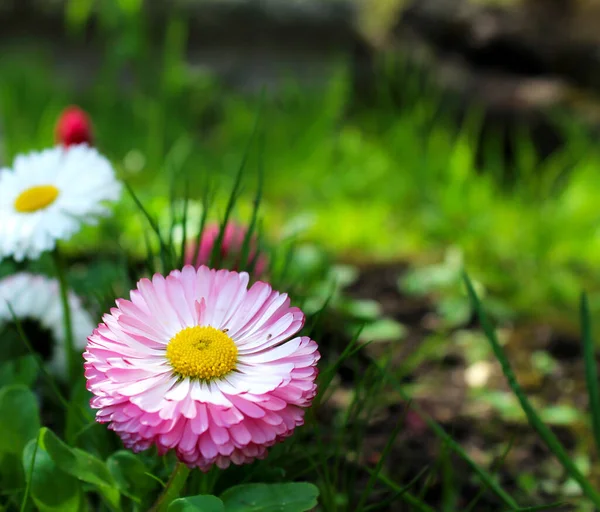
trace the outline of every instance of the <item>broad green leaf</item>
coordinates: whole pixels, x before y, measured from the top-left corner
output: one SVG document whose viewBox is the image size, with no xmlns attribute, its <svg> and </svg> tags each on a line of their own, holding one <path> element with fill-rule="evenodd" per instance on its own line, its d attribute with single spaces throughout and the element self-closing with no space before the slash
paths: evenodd
<svg viewBox="0 0 600 512">
<path fill-rule="evenodd" d="M 22 465 L 21 454 L 6 453 L 1 455 L 0 456 L 0 489 L 4 490 L 15 489 L 13 490 L 23 489 L 25 486 L 25 478 Z"/>
<path fill-rule="evenodd" d="M 142 3 L 142 0 L 118 0 L 118 4 L 122 11 L 125 13 L 132 15 L 138 14 L 140 11 Z"/>
<path fill-rule="evenodd" d="M 23 453 L 23 469 L 28 480 L 29 472 L 34 454 L 35 458 L 30 485 L 30 496 L 39 512 L 79 512 L 83 497 L 81 483 L 75 478 L 59 469 L 50 456 L 41 446 L 36 447 L 37 439 L 33 439 L 26 446 Z"/>
<path fill-rule="evenodd" d="M 114 453 L 107 459 L 107 466 L 121 492 L 128 497 L 142 500 L 158 485 L 157 481 L 149 475 L 149 470 L 139 457 L 129 451 L 122 450 Z"/>
<path fill-rule="evenodd" d="M 380 303 L 374 300 L 361 299 L 363 300 L 352 300 L 344 301 L 342 305 L 343 309 L 350 314 L 360 319 L 369 320 L 374 320 L 381 316 L 382 316 L 382 308 Z"/>
<path fill-rule="evenodd" d="M 368 342 L 372 341 L 376 342 L 391 341 L 398 341 L 406 336 L 406 328 L 401 323 L 389 318 L 383 318 L 365 326 L 361 332 L 359 338 L 360 341 Z"/>
<path fill-rule="evenodd" d="M 330 270 L 330 275 L 334 280 L 337 285 L 341 287 L 345 287 L 350 285 L 355 282 L 359 275 L 359 270 L 355 266 L 338 264 L 332 266 Z"/>
<path fill-rule="evenodd" d="M 577 408 L 564 404 L 558 404 L 560 405 L 548 406 L 540 411 L 540 416 L 542 420 L 551 425 L 557 425 L 567 426 L 579 422 L 583 422 L 585 418 L 584 414 Z"/>
<path fill-rule="evenodd" d="M 439 302 L 437 308 L 438 312 L 445 322 L 448 327 L 458 327 L 467 323 L 471 316 L 472 310 L 469 301 L 467 297 L 453 295 L 442 298 Z"/>
<path fill-rule="evenodd" d="M 39 410 L 36 397 L 28 388 L 22 385 L 8 386 L 0 391 L 0 453 L 11 453 L 20 455 L 27 442 L 36 437 L 40 426 Z"/>
<path fill-rule="evenodd" d="M 30 355 L 26 355 L 0 363 L 0 388 L 6 385 L 22 384 L 28 387 L 32 386 L 36 380 L 39 372 L 39 365 L 36 361 L 34 356 Z"/>
<path fill-rule="evenodd" d="M 181 498 L 172 501 L 167 510 L 169 512 L 225 512 L 223 501 L 216 497 L 211 495 L 199 495 L 197 496 Z"/>
<path fill-rule="evenodd" d="M 46 428 L 42 428 L 40 432 L 40 446 L 44 448 L 57 466 L 63 471 L 80 480 L 97 486 L 103 495 L 111 505 L 118 507 L 120 499 L 117 483 L 103 461 L 84 451 L 76 448 L 72 448 L 67 445 L 61 440 L 50 430 Z"/>
<path fill-rule="evenodd" d="M 91 15 L 93 6 L 93 0 L 69 0 L 65 7 L 65 16 L 67 23 L 72 30 L 81 30 Z"/>
<path fill-rule="evenodd" d="M 310 510 L 317 505 L 317 498 L 319 494 L 318 488 L 311 484 L 305 483 L 264 484 L 246 484 L 233 487 L 224 492 L 221 497 L 225 506 L 226 512 L 304 512 Z"/>
</svg>

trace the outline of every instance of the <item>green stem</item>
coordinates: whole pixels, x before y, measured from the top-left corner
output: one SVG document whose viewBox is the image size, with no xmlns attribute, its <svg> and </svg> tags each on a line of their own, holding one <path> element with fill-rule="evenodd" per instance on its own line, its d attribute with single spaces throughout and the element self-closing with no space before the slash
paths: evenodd
<svg viewBox="0 0 600 512">
<path fill-rule="evenodd" d="M 178 497 L 180 492 L 184 485 L 191 470 L 184 464 L 178 461 L 162 493 L 152 507 L 149 512 L 165 512 L 172 501 Z"/>
<path fill-rule="evenodd" d="M 72 327 L 71 315 L 71 311 L 68 298 L 68 285 L 66 275 L 66 268 L 58 247 L 52 252 L 60 287 L 60 294 L 63 312 L 63 319 L 65 343 L 65 350 L 67 362 L 67 374 L 69 377 L 69 382 L 73 384 L 77 375 L 76 370 L 75 351 Z"/>
</svg>

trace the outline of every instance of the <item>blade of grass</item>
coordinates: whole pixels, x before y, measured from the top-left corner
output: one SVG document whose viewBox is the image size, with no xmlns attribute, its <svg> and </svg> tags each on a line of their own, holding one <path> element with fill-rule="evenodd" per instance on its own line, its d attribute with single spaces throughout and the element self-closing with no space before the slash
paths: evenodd
<svg viewBox="0 0 600 512">
<path fill-rule="evenodd" d="M 425 474 L 429 471 L 429 467 L 424 467 L 406 486 L 401 487 L 381 473 L 377 475 L 377 479 L 394 491 L 394 494 L 388 498 L 378 503 L 365 507 L 364 512 L 384 507 L 393 503 L 404 496 L 405 494 L 409 493 L 409 489 L 415 485 L 422 477 Z M 424 503 L 420 505 L 426 507 L 425 510 L 434 510 Z M 373 470 L 366 468 L 367 472 L 373 475 Z M 413 494 L 412 498 L 416 500 L 417 499 Z"/>
<path fill-rule="evenodd" d="M 281 267 L 278 272 L 276 280 L 280 285 L 284 284 L 288 276 L 289 271 L 294 257 L 294 253 L 296 249 L 296 241 L 292 240 L 289 244 L 286 250 Z M 273 250 L 270 256 L 270 260 L 274 261 L 276 256 Z M 275 279 L 275 276 L 272 277 Z M 286 289 L 288 288 L 286 285 Z"/>
<path fill-rule="evenodd" d="M 470 299 L 476 312 L 484 332 L 500 365 L 510 387 L 517 398 L 530 424 L 538 434 L 543 442 L 552 452 L 568 474 L 578 483 L 583 492 L 596 507 L 600 507 L 600 493 L 594 489 L 592 485 L 579 470 L 553 432 L 546 426 L 528 400 L 517 381 L 511 366 L 499 342 L 468 276 L 465 272 L 463 276 Z"/>
<path fill-rule="evenodd" d="M 173 243 L 175 228 L 177 223 L 176 200 L 176 183 L 177 173 L 173 164 L 169 161 L 166 162 L 165 169 L 169 177 L 169 183 L 168 187 L 169 191 L 169 209 L 170 221 L 168 233 L 168 247 L 173 248 Z"/>
<path fill-rule="evenodd" d="M 71 307 L 69 299 L 69 285 L 67 281 L 67 266 L 58 245 L 52 253 L 53 260 L 55 265 L 55 271 L 59 284 L 60 299 L 62 307 L 63 317 L 62 319 L 64 331 L 64 349 L 66 353 L 67 371 L 67 375 L 71 384 L 76 380 L 78 373 L 76 358 L 76 350 L 74 345 L 73 332 L 73 324 L 71 318 Z"/>
<path fill-rule="evenodd" d="M 146 230 L 144 230 L 143 235 L 145 247 L 146 257 L 145 255 L 146 267 L 151 275 L 156 272 L 155 263 L 155 258 L 150 239 L 148 234 Z"/>
<path fill-rule="evenodd" d="M 264 173 L 263 157 L 264 151 L 264 135 L 261 135 L 259 143 L 259 155 L 257 191 L 253 201 L 253 206 L 251 220 L 247 230 L 246 231 L 242 245 L 240 256 L 240 267 L 245 268 L 249 265 L 250 245 L 258 218 L 258 212 L 262 198 L 262 194 Z M 253 263 L 255 264 L 259 252 L 257 248 Z"/>
<path fill-rule="evenodd" d="M 195 265 L 200 253 L 201 244 L 204 231 L 207 222 L 208 214 L 211 205 L 210 200 L 214 191 L 207 179 L 204 189 L 202 201 L 202 211 L 198 233 L 196 239 L 192 261 L 192 265 L 196 266 Z M 208 262 L 204 262 L 205 264 Z"/>
<path fill-rule="evenodd" d="M 384 462 L 391 451 L 396 438 L 404 424 L 404 417 L 398 418 L 398 420 L 387 440 L 381 455 L 378 460 L 374 470 L 371 473 L 368 481 L 359 499 L 357 510 L 362 510 L 362 508 L 372 491 L 378 476 L 382 469 Z"/>
<path fill-rule="evenodd" d="M 26 486 L 22 501 L 21 503 L 20 512 L 25 512 L 30 491 L 31 487 L 31 483 L 33 475 L 33 471 L 36 457 L 39 445 L 40 435 L 41 429 L 38 433 L 32 457 L 28 470 L 28 476 L 26 480 Z"/>
<path fill-rule="evenodd" d="M 142 204 L 130 185 L 125 181 L 124 183 L 127 190 L 134 202 L 145 218 L 146 218 L 152 229 L 158 238 L 160 247 L 160 255 L 163 271 L 169 270 L 168 252 L 168 248 L 163 239 L 160 232 L 159 226 Z"/>
<path fill-rule="evenodd" d="M 555 509 L 559 507 L 570 506 L 569 511 L 572 511 L 574 509 L 570 505 L 564 502 L 554 502 L 554 503 L 529 507 L 520 508 L 515 512 L 543 512 L 551 509 Z"/>
<path fill-rule="evenodd" d="M 177 195 L 177 189 L 176 185 L 183 172 L 184 165 L 192 150 L 192 140 L 187 136 L 183 136 L 177 140 L 165 157 L 165 163 L 164 168 L 169 178 L 170 212 L 171 221 L 169 231 L 169 239 L 168 246 L 174 253 L 173 242 L 174 233 L 177 224 L 178 216 L 176 209 Z M 189 194 L 189 174 L 186 174 L 186 178 L 185 197 L 187 198 Z"/>
<path fill-rule="evenodd" d="M 414 507 L 421 512 L 437 512 L 432 508 L 407 490 L 417 481 L 414 478 L 406 487 L 401 487 L 381 473 L 378 478 L 389 487 L 397 492 L 402 500 Z"/>
<path fill-rule="evenodd" d="M 47 381 L 50 387 L 65 410 L 70 410 L 72 406 L 59 390 L 58 386 L 51 375 L 47 371 L 40 358 L 38 353 L 34 350 L 30 341 L 24 331 L 21 323 L 15 313 L 10 303 L 6 302 L 20 338 L 23 342 L 30 353 L 36 361 L 42 374 Z M 84 420 L 83 423 L 84 424 L 93 419 L 88 415 L 86 411 L 78 407 L 77 408 L 82 415 Z"/>
<path fill-rule="evenodd" d="M 357 358 L 352 358 L 347 361 L 355 375 L 360 376 L 355 381 L 353 387 L 353 397 L 341 424 L 345 427 L 337 429 L 337 441 L 334 452 L 335 456 L 333 465 L 336 486 L 340 489 L 340 479 L 343 483 L 341 487 L 349 498 L 351 503 L 355 503 L 365 495 L 366 500 L 371 494 L 370 490 L 366 492 L 363 485 L 362 493 L 360 487 L 356 485 L 360 478 L 359 473 L 364 469 L 362 465 L 349 461 L 347 455 L 349 450 L 358 453 L 365 453 L 364 443 L 368 438 L 369 418 L 373 417 L 379 402 L 377 398 L 382 396 L 384 383 L 379 379 L 375 368 L 369 367 L 365 368 L 361 366 Z M 381 468 L 390 451 L 386 451 L 379 457 L 377 474 L 381 472 Z M 398 419 L 398 423 L 403 423 L 404 415 Z M 393 444 L 388 437 L 389 450 Z M 361 511 L 361 506 L 356 508 Z M 397 436 L 397 432 L 391 435 Z"/>
<path fill-rule="evenodd" d="M 180 258 L 178 268 L 182 268 L 184 264 L 185 260 L 185 252 L 187 240 L 187 225 L 188 219 L 189 197 L 189 175 L 186 175 L 185 182 L 185 191 L 183 208 L 182 217 L 182 237 L 180 247 Z"/>
<path fill-rule="evenodd" d="M 585 293 L 581 296 L 580 308 L 581 316 L 581 323 L 583 342 L 583 351 L 585 367 L 585 373 L 589 399 L 589 405 L 592 421 L 593 432 L 597 449 L 600 454 L 600 397 L 598 381 L 598 376 L 592 332 L 591 322 L 587 297 Z"/>
<path fill-rule="evenodd" d="M 66 399 L 61 392 L 53 377 L 47 371 L 41 359 L 34 349 L 29 339 L 23 330 L 22 325 L 9 302 L 6 302 L 20 338 L 23 342 L 30 353 L 34 358 L 38 365 L 39 369 L 60 403 L 68 414 L 74 409 L 79 414 L 82 426 L 84 426 L 89 423 L 95 423 L 95 418 L 79 404 L 74 404 Z M 67 439 L 68 444 L 73 444 L 74 439 Z"/>
<path fill-rule="evenodd" d="M 517 510 L 519 507 L 515 500 L 502 488 L 492 475 L 470 458 L 466 452 L 445 430 L 445 429 L 434 420 L 415 403 L 413 403 L 412 408 L 427 424 L 438 437 L 451 449 L 468 464 L 478 477 L 504 504 L 512 510 Z M 390 379 L 390 385 L 399 393 L 403 400 L 410 401 L 411 399 L 404 390 L 402 386 L 393 375 L 387 373 L 377 364 L 383 379 Z"/>
<path fill-rule="evenodd" d="M 508 443 L 506 448 L 502 454 L 499 459 L 492 464 L 492 471 L 495 472 L 501 467 L 512 448 L 514 441 L 514 436 Z M 473 499 L 467 506 L 463 512 L 470 512 L 475 509 L 475 505 L 479 502 L 484 493 L 485 489 L 481 489 L 478 493 Z"/>
<path fill-rule="evenodd" d="M 264 88 L 261 95 L 253 128 L 247 145 L 240 163 L 228 201 L 226 208 L 224 217 L 221 224 L 218 236 L 213 246 L 210 261 L 212 267 L 214 268 L 220 264 L 220 254 L 226 227 L 238 197 L 240 190 L 242 177 L 253 146 L 254 140 L 258 132 L 264 100 Z M 215 259 L 219 256 L 219 260 Z"/>
<path fill-rule="evenodd" d="M 316 410 L 322 402 L 324 396 L 341 364 L 352 355 L 353 351 L 357 346 L 360 350 L 360 345 L 358 344 L 358 340 L 361 330 L 357 332 L 334 363 L 321 372 L 319 376 L 319 392 L 313 401 L 312 409 Z"/>
</svg>

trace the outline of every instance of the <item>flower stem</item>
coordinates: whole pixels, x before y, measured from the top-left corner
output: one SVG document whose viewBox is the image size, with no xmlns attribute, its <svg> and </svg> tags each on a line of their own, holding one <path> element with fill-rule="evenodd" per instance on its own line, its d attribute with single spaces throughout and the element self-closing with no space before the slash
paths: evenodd
<svg viewBox="0 0 600 512">
<path fill-rule="evenodd" d="M 180 492 L 184 485 L 191 470 L 184 464 L 178 461 L 162 493 L 152 507 L 149 512 L 165 512 L 172 501 L 178 497 Z"/>
<path fill-rule="evenodd" d="M 68 285 L 66 277 L 66 271 L 64 261 L 57 246 L 57 248 L 52 253 L 56 270 L 57 277 L 59 281 L 60 289 L 60 294 L 63 312 L 63 321 L 64 331 L 65 349 L 67 364 L 67 373 L 69 381 L 72 385 L 76 379 L 75 354 L 71 316 L 71 312 L 68 297 Z"/>
</svg>

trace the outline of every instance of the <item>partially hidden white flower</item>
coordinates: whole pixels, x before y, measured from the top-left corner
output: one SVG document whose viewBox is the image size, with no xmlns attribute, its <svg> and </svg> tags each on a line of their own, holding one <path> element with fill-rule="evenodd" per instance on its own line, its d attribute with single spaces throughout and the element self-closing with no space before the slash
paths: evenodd
<svg viewBox="0 0 600 512">
<path fill-rule="evenodd" d="M 59 147 L 17 156 L 11 169 L 0 169 L 0 258 L 11 256 L 18 261 L 25 258 L 36 259 L 44 252 L 54 249 L 57 240 L 67 240 L 80 230 L 83 224 L 95 224 L 100 216 L 108 215 L 109 211 L 105 203 L 119 199 L 121 186 L 109 161 L 96 150 L 84 144 L 67 147 Z"/>
<path fill-rule="evenodd" d="M 14 323 L 13 311 L 15 317 L 21 322 L 30 321 L 37 322 L 41 328 L 48 331 L 51 335 L 53 346 L 49 347 L 50 359 L 47 363 L 51 372 L 58 376 L 65 376 L 67 368 L 67 359 L 65 347 L 65 335 L 63 319 L 63 312 L 58 281 L 44 276 L 21 272 L 0 280 L 0 333 L 6 325 Z M 68 297 L 71 313 L 74 347 L 79 353 L 83 353 L 87 340 L 95 326 L 90 315 L 83 307 L 78 297 L 70 291 Z M 38 340 L 28 340 L 34 344 Z M 0 346 L 2 340 L 0 335 Z"/>
</svg>

